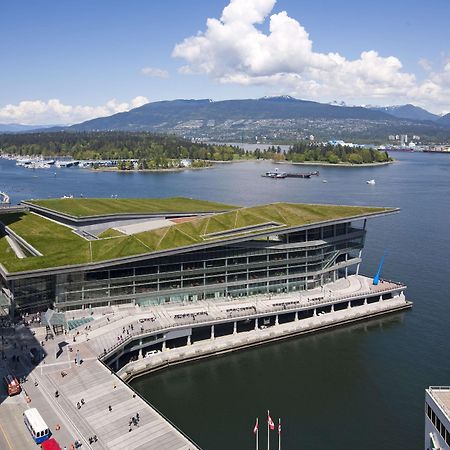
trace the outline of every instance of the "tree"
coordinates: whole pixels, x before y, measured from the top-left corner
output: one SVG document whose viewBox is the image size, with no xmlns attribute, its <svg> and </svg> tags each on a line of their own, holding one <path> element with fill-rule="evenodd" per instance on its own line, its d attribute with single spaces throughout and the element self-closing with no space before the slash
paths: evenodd
<svg viewBox="0 0 450 450">
<path fill-rule="evenodd" d="M 352 164 L 361 164 L 363 163 L 363 159 L 361 155 L 357 153 L 350 153 L 348 156 L 348 162 L 350 162 Z"/>
</svg>

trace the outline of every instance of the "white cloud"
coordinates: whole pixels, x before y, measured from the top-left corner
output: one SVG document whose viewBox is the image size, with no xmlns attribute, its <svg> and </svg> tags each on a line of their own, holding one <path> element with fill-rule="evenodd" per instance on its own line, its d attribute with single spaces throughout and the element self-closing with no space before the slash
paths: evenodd
<svg viewBox="0 0 450 450">
<path fill-rule="evenodd" d="M 232 83 L 244 85 L 264 85 L 274 94 L 288 93 L 303 98 L 328 101 L 337 98 L 350 102 L 408 102 L 412 101 L 435 110 L 443 107 L 450 102 L 450 90 L 446 89 L 450 69 L 446 68 L 442 73 L 430 73 L 427 80 L 418 83 L 415 75 L 404 71 L 400 60 L 394 56 L 383 57 L 375 50 L 362 51 L 358 59 L 350 60 L 337 53 L 321 53 L 313 51 L 313 43 L 304 27 L 284 11 L 269 16 L 277 0 L 232 0 L 224 9 L 220 19 L 208 18 L 206 24 L 206 30 L 186 39 L 175 46 L 171 56 L 184 59 L 186 63 L 179 72 L 207 74 L 220 83 Z M 264 33 L 257 25 L 269 21 L 269 33 Z"/>
<path fill-rule="evenodd" d="M 103 105 L 98 106 L 68 105 L 64 104 L 58 99 L 51 99 L 47 101 L 37 100 L 26 100 L 14 105 L 10 104 L 0 107 L 0 123 L 15 123 L 36 125 L 55 124 L 72 124 L 98 117 L 107 116 L 116 113 L 125 111 L 142 105 L 150 101 L 144 96 L 137 96 L 129 102 L 119 102 L 115 99 L 110 100 Z"/>
<path fill-rule="evenodd" d="M 426 71 L 427 72 L 431 72 L 432 70 L 432 66 L 430 62 L 426 58 L 422 58 L 420 59 L 419 59 L 418 63 L 422 69 Z"/>
<path fill-rule="evenodd" d="M 145 67 L 141 69 L 141 73 L 146 76 L 152 77 L 163 78 L 168 78 L 169 74 L 170 73 L 166 70 L 162 69 L 153 67 Z"/>
</svg>

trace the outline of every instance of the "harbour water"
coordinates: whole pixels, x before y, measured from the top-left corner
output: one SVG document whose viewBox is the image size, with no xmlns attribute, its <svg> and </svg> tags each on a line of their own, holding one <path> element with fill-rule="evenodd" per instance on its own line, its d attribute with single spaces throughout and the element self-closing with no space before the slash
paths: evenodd
<svg viewBox="0 0 450 450">
<path fill-rule="evenodd" d="M 22 199 L 56 197 L 67 195 L 137 197 L 186 196 L 246 205 L 278 201 L 394 206 L 402 208 L 400 214 L 370 221 L 364 255 L 363 273 L 373 275 L 384 252 L 386 257 L 382 276 L 408 284 L 408 298 L 415 303 L 412 311 L 349 327 L 244 351 L 223 357 L 178 367 L 137 380 L 133 386 L 206 450 L 250 449 L 254 447 L 253 424 L 258 415 L 261 423 L 260 448 L 265 448 L 265 413 L 269 408 L 273 418 L 283 418 L 283 449 L 393 449 L 418 450 L 423 448 L 424 390 L 428 385 L 450 384 L 450 301 L 447 285 L 450 273 L 450 176 L 450 156 L 437 154 L 397 153 L 398 164 L 369 168 L 320 167 L 320 176 L 309 179 L 264 179 L 259 175 L 277 166 L 267 162 L 223 164 L 211 169 L 170 173 L 110 173 L 71 169 L 26 170 L 16 167 L 13 161 L 0 160 L 0 190 L 9 193 L 13 204 Z M 318 167 L 283 165 L 282 170 L 307 172 Z M 276 433 L 272 432 L 272 448 L 276 448 Z M 376 185 L 365 184 L 370 179 L 375 179 Z"/>
</svg>

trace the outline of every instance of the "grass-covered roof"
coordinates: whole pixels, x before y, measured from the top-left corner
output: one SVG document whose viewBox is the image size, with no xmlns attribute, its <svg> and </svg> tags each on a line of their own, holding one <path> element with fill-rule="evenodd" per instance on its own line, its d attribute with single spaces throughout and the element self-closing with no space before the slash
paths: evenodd
<svg viewBox="0 0 450 450">
<path fill-rule="evenodd" d="M 10 272 L 14 272 L 97 262 L 214 242 L 222 242 L 239 237 L 253 236 L 259 234 L 283 231 L 290 228 L 340 219 L 348 219 L 394 211 L 390 208 L 282 203 L 272 204 L 236 209 L 197 218 L 191 221 L 179 223 L 169 226 L 128 236 L 115 236 L 89 241 L 75 233 L 71 228 L 47 219 L 34 213 L 20 213 L 0 215 L 0 220 L 40 252 L 44 256 L 32 256 L 22 259 L 17 258 L 9 247 L 5 237 L 0 237 L 0 263 Z"/>
<path fill-rule="evenodd" d="M 123 199 L 109 198 L 69 198 L 51 199 L 31 200 L 26 202 L 31 204 L 49 209 L 59 213 L 78 218 L 107 215 L 120 214 L 138 214 L 179 213 L 224 211 L 237 208 L 237 207 L 216 202 L 180 197 L 174 197 L 172 198 L 127 198 Z"/>
</svg>

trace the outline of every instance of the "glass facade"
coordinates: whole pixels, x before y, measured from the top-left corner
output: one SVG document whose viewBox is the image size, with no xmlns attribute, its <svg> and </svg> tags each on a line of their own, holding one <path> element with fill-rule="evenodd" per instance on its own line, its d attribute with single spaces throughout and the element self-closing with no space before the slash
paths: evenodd
<svg viewBox="0 0 450 450">
<path fill-rule="evenodd" d="M 230 297 L 239 297 L 267 293 L 279 293 L 313 288 L 336 279 L 359 262 L 358 255 L 364 244 L 365 231 L 348 223 L 343 223 L 296 232 L 274 235 L 264 238 L 188 252 L 131 263 L 99 270 L 81 270 L 44 277 L 26 278 L 10 282 L 16 307 L 22 310 L 42 309 L 51 305 L 60 310 L 67 310 L 130 303 L 145 305 Z"/>
</svg>

